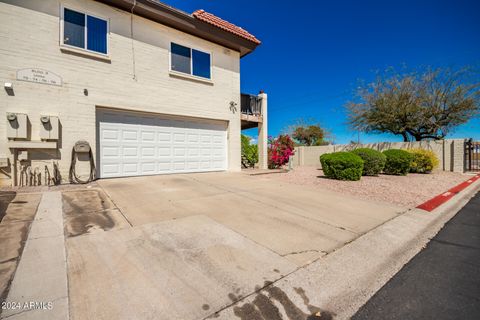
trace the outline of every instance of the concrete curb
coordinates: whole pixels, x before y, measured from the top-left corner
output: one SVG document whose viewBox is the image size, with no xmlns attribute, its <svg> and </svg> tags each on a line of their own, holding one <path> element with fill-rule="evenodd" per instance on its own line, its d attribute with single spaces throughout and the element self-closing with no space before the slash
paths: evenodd
<svg viewBox="0 0 480 320">
<path fill-rule="evenodd" d="M 35 218 L 33 222 L 17 269 L 9 292 L 6 301 L 8 305 L 1 315 L 0 319 L 69 319 L 68 291 L 66 261 L 63 225 L 62 200 L 61 192 L 45 192 L 42 196 Z"/>
<path fill-rule="evenodd" d="M 441 229 L 480 189 L 480 179 L 454 197 L 455 201 L 450 201 L 430 212 L 417 209 L 413 209 L 381 225 L 334 252 L 286 276 L 273 284 L 268 285 L 210 317 L 217 319 L 230 319 L 238 317 L 245 319 L 277 319 L 279 314 L 285 319 L 304 319 L 313 314 L 323 317 L 317 319 L 349 319 L 364 304 L 393 276 L 431 240 Z M 283 298 L 279 300 L 279 291 Z"/>
<path fill-rule="evenodd" d="M 465 189 L 470 185 L 474 183 L 476 180 L 480 179 L 480 175 L 475 175 L 469 179 L 459 184 L 443 193 L 436 196 L 417 206 L 416 208 L 431 212 L 443 204 L 451 199 L 456 195 Z"/>
</svg>

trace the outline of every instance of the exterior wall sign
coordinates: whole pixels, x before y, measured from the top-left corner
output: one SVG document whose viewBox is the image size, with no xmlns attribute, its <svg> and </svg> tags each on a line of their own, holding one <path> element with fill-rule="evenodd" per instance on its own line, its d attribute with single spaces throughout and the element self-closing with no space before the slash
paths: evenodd
<svg viewBox="0 0 480 320">
<path fill-rule="evenodd" d="M 54 73 L 47 70 L 32 68 L 22 69 L 17 71 L 17 80 L 31 82 L 44 84 L 58 86 L 62 86 L 62 78 Z"/>
</svg>

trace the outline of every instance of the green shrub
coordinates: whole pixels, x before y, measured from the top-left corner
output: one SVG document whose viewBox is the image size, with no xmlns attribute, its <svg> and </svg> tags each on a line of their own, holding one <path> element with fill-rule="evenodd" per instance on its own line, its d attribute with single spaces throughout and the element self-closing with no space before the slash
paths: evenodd
<svg viewBox="0 0 480 320">
<path fill-rule="evenodd" d="M 320 157 L 320 161 L 322 165 L 323 171 L 326 177 L 332 178 L 340 180 L 349 180 L 353 181 L 360 180 L 362 174 L 364 162 L 361 157 L 349 152 L 336 152 L 334 153 L 324 154 Z"/>
<path fill-rule="evenodd" d="M 368 176 L 376 176 L 384 169 L 386 161 L 386 156 L 380 152 L 369 148 L 361 148 L 351 151 L 355 154 L 362 158 L 364 162 L 363 171 L 363 175 Z"/>
<path fill-rule="evenodd" d="M 408 151 L 397 149 L 389 149 L 391 150 L 386 150 L 382 153 L 386 156 L 386 161 L 384 169 L 384 174 L 397 175 L 406 175 L 410 170 L 410 166 L 412 159 L 412 155 Z"/>
<path fill-rule="evenodd" d="M 258 146 L 254 144 L 250 144 L 250 142 L 251 138 L 242 134 L 241 137 L 241 150 L 242 160 L 243 158 L 246 163 L 244 164 L 252 168 L 258 161 Z"/>
<path fill-rule="evenodd" d="M 433 169 L 437 167 L 439 163 L 438 159 L 433 151 L 421 149 L 412 149 L 408 151 L 412 154 L 412 160 L 410 166 L 410 172 L 417 173 L 430 173 Z"/>
</svg>

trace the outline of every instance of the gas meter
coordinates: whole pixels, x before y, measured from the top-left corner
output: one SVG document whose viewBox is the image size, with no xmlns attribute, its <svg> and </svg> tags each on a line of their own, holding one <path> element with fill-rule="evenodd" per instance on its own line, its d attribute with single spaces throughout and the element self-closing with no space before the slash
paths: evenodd
<svg viewBox="0 0 480 320">
<path fill-rule="evenodd" d="M 41 116 L 40 119 L 43 124 L 46 124 L 50 122 L 50 116 Z"/>
<path fill-rule="evenodd" d="M 7 113 L 7 120 L 11 122 L 15 121 L 17 119 L 17 115 L 14 113 Z"/>
<path fill-rule="evenodd" d="M 90 152 L 90 146 L 88 142 L 83 140 L 79 140 L 81 141 L 77 141 L 74 146 L 74 151 L 77 153 L 81 153 Z"/>
</svg>

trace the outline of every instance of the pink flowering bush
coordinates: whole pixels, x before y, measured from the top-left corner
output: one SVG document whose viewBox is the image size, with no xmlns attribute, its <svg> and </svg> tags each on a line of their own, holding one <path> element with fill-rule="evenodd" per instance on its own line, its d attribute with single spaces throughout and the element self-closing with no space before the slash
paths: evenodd
<svg viewBox="0 0 480 320">
<path fill-rule="evenodd" d="M 294 153 L 294 143 L 290 136 L 286 135 L 280 135 L 276 138 L 269 137 L 268 156 L 268 167 L 271 169 L 278 168 L 288 163 L 289 159 Z"/>
</svg>

